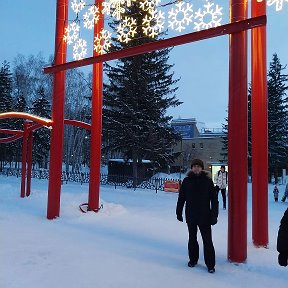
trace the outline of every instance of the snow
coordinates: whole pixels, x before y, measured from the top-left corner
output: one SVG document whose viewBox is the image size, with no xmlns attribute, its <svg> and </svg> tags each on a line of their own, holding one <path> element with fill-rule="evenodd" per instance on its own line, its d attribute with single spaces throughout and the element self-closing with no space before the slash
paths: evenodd
<svg viewBox="0 0 288 288">
<path fill-rule="evenodd" d="M 81 213 L 78 207 L 81 203 L 87 202 L 88 194 L 88 185 L 73 184 L 63 184 L 61 196 L 61 210 L 59 219 L 50 221 L 46 219 L 47 195 L 47 181 L 32 179 L 32 195 L 28 198 L 20 199 L 20 178 L 0 176 L 0 227 L 1 231 L 0 244 L 0 278 L 1 288 L 39 287 L 43 288 L 58 287 L 74 288 L 85 287 L 100 287 L 151 288 L 165 287 L 172 288 L 211 287 L 215 288 L 232 287 L 272 287 L 283 288 L 288 286 L 288 268 L 280 267 L 277 262 L 276 239 L 280 220 L 287 207 L 287 203 L 273 201 L 273 185 L 269 185 L 269 249 L 254 247 L 251 241 L 251 184 L 248 184 L 249 197 L 248 212 L 248 257 L 246 263 L 237 265 L 227 261 L 227 210 L 220 210 L 218 225 L 213 226 L 213 235 L 216 254 L 216 274 L 209 274 L 204 264 L 202 244 L 200 239 L 200 254 L 199 265 L 193 268 L 187 267 L 187 230 L 186 225 L 177 221 L 175 215 L 175 206 L 178 194 L 151 190 L 116 188 L 109 186 L 101 186 L 101 202 L 104 208 L 98 213 Z M 280 197 L 284 194 L 284 185 L 279 185 Z M 220 208 L 222 203 L 219 196 Z"/>
</svg>

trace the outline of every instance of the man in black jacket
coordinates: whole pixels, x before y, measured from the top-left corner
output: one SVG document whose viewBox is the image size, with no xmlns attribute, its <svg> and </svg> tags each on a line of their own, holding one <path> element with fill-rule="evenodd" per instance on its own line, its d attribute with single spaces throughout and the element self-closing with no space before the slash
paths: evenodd
<svg viewBox="0 0 288 288">
<path fill-rule="evenodd" d="M 281 220 L 279 229 L 278 233 L 277 242 L 277 250 L 279 253 L 278 259 L 279 265 L 284 266 L 286 267 L 288 264 L 288 209 L 287 209 L 284 214 Z"/>
<path fill-rule="evenodd" d="M 191 169 L 183 181 L 179 193 L 176 210 L 177 219 L 181 222 L 183 222 L 183 218 L 182 216 L 184 204 L 186 203 L 185 208 L 186 223 L 187 223 L 189 235 L 188 248 L 189 259 L 188 266 L 193 267 L 197 264 L 199 257 L 199 246 L 197 240 L 197 232 L 198 226 L 202 237 L 204 250 L 204 259 L 209 273 L 215 273 L 215 252 L 212 237 L 211 225 L 215 225 L 217 223 L 218 211 L 218 201 L 217 196 L 212 179 L 207 176 L 207 173 L 203 171 L 204 168 L 203 161 L 199 159 L 194 159 L 191 164 Z"/>
</svg>

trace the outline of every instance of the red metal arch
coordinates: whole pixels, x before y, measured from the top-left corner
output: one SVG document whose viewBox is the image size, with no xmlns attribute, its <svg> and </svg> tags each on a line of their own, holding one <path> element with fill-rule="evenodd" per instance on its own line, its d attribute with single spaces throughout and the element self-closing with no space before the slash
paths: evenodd
<svg viewBox="0 0 288 288">
<path fill-rule="evenodd" d="M 44 126 L 51 126 L 52 124 L 52 120 L 34 115 L 28 113 L 20 112 L 6 112 L 4 113 L 0 113 L 0 119 L 15 118 L 20 118 L 33 121 L 37 123 L 41 124 Z"/>
</svg>

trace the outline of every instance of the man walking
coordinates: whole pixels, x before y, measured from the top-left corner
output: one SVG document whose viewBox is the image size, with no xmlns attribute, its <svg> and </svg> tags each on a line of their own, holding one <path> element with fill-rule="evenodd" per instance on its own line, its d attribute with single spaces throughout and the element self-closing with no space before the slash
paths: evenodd
<svg viewBox="0 0 288 288">
<path fill-rule="evenodd" d="M 203 171 L 204 167 L 203 161 L 199 159 L 194 159 L 191 164 L 191 169 L 183 181 L 179 193 L 176 210 L 177 219 L 183 223 L 183 218 L 182 216 L 184 204 L 186 203 L 185 208 L 186 223 L 187 223 L 189 235 L 188 246 L 189 261 L 187 266 L 193 267 L 198 263 L 199 257 L 199 245 L 197 239 L 197 230 L 199 229 L 203 240 L 204 256 L 204 260 L 210 274 L 215 272 L 215 252 L 212 237 L 211 225 L 215 225 L 217 223 L 218 213 L 218 200 L 212 179 L 208 177 L 206 172 Z"/>
</svg>

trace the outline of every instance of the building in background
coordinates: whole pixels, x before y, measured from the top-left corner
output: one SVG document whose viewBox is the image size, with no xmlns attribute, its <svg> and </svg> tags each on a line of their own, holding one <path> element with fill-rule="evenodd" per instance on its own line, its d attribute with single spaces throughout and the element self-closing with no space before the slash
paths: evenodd
<svg viewBox="0 0 288 288">
<path fill-rule="evenodd" d="M 195 118 L 191 118 L 189 119 L 176 119 L 172 120 L 171 124 L 174 129 L 182 135 L 182 140 L 174 147 L 172 152 L 177 155 L 180 155 L 176 159 L 170 170 L 171 173 L 176 172 L 186 172 L 190 167 L 191 161 L 195 158 L 200 158 L 204 163 L 204 168 L 213 174 L 217 173 L 215 171 L 219 169 L 221 165 L 225 165 L 227 160 L 225 161 L 222 154 L 223 152 L 223 141 L 222 137 L 225 135 L 222 128 L 206 128 L 204 123 L 200 122 L 197 122 Z"/>
</svg>

